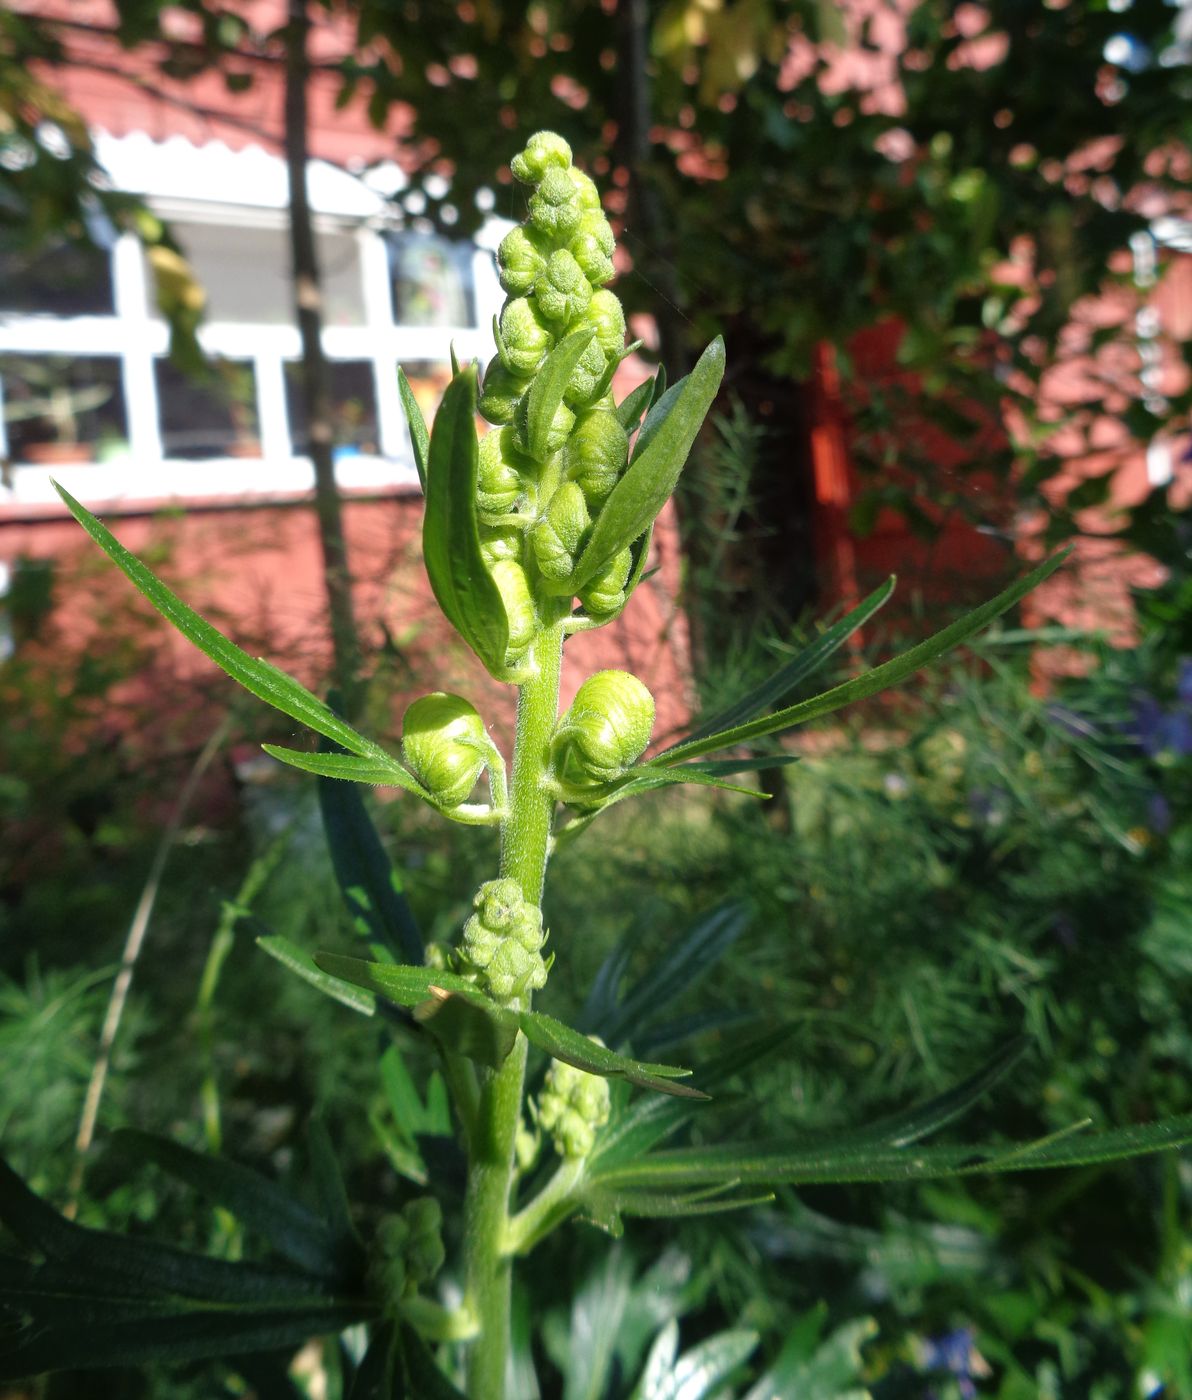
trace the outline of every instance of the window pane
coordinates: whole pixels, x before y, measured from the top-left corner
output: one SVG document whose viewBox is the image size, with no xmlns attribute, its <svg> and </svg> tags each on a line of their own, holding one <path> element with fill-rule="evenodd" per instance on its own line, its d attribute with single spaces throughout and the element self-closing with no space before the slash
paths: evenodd
<svg viewBox="0 0 1192 1400">
<path fill-rule="evenodd" d="M 333 441 L 337 456 L 360 453 L 375 454 L 379 453 L 376 391 L 373 361 L 328 361 L 328 370 L 331 401 Z M 292 443 L 295 453 L 306 454 L 309 450 L 306 405 L 302 394 L 300 365 L 289 361 L 285 366 L 287 405 Z"/>
<path fill-rule="evenodd" d="M 20 248 L 10 235 L 0 231 L 0 310 L 7 312 L 55 314 L 61 316 L 114 314 L 114 303 L 110 251 L 89 245 L 60 243 L 33 251 Z"/>
<path fill-rule="evenodd" d="M 15 461 L 48 462 L 107 460 L 128 454 L 127 425 L 119 359 L 115 357 L 69 357 L 58 355 L 10 355 L 0 356 L 0 386 L 9 456 Z"/>
<path fill-rule="evenodd" d="M 293 318 L 288 235 L 281 229 L 241 228 L 206 224 L 178 222 L 171 226 L 207 295 L 208 320 L 247 324 L 292 324 Z M 364 320 L 361 273 L 357 242 L 351 233 L 318 234 L 317 245 L 323 279 L 326 325 L 360 325 Z"/>
<path fill-rule="evenodd" d="M 171 458 L 198 459 L 229 456 L 257 457 L 261 456 L 254 366 L 249 362 L 211 360 L 206 375 L 198 377 L 183 373 L 168 360 L 157 360 L 155 364 L 163 454 Z"/>
<path fill-rule="evenodd" d="M 389 248 L 395 319 L 399 325 L 465 327 L 474 325 L 473 292 L 471 271 L 473 251 L 470 245 L 435 237 L 401 234 L 390 239 Z"/>
</svg>

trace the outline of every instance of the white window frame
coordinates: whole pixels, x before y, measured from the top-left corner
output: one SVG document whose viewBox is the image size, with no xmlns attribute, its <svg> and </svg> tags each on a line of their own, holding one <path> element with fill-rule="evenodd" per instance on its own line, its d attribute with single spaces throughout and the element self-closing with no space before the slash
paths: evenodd
<svg viewBox="0 0 1192 1400">
<path fill-rule="evenodd" d="M 293 452 L 285 395 L 284 364 L 301 356 L 298 330 L 292 325 L 252 325 L 213 321 L 201 326 L 198 339 L 205 353 L 254 362 L 261 458 L 172 459 L 164 455 L 154 362 L 168 351 L 168 328 L 154 310 L 143 251 L 133 235 L 120 235 L 112 251 L 113 316 L 0 315 L 0 352 L 119 356 L 130 452 L 118 461 L 56 465 L 51 475 L 92 508 L 141 511 L 167 502 L 216 503 L 301 498 L 314 487 L 311 459 Z M 379 453 L 344 455 L 336 460 L 336 481 L 347 494 L 388 494 L 416 488 L 417 479 L 397 386 L 396 365 L 414 361 L 448 363 L 453 342 L 459 359 L 484 358 L 492 351 L 488 325 L 503 302 L 492 252 L 510 224 L 490 218 L 475 243 L 472 268 L 475 326 L 407 327 L 395 322 L 386 236 L 403 228 L 393 206 L 364 180 L 321 162 L 311 162 L 307 176 L 316 232 L 355 232 L 365 318 L 360 326 L 326 326 L 322 340 L 328 359 L 373 363 Z M 162 218 L 255 228 L 284 228 L 287 190 L 284 161 L 256 148 L 235 152 L 218 143 L 197 147 L 179 137 L 158 143 L 141 134 L 117 138 L 98 133 L 96 147 L 116 186 L 141 195 Z M 61 511 L 46 466 L 12 463 L 0 488 L 0 518 Z M 390 168 L 376 173 L 383 187 L 392 190 L 401 173 Z M 0 420 L 0 456 L 6 445 Z"/>
</svg>

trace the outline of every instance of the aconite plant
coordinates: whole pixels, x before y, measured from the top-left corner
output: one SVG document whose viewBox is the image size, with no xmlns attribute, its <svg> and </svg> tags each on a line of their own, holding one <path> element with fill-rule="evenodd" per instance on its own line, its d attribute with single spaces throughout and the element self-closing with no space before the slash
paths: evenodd
<svg viewBox="0 0 1192 1400">
<path fill-rule="evenodd" d="M 922 1145 L 1008 1072 L 1023 1048 L 1016 1043 L 935 1102 L 815 1141 L 715 1140 L 717 1093 L 750 1066 L 781 1053 L 781 1036 L 731 1029 L 709 1056 L 691 1041 L 690 1067 L 637 1059 L 640 1044 L 685 1043 L 660 1032 L 659 1013 L 737 937 L 748 915 L 718 909 L 629 987 L 620 951 L 609 960 L 576 1027 L 532 1008 L 583 929 L 545 926 L 541 904 L 550 854 L 614 804 L 672 783 L 720 786 L 761 762 L 752 745 L 900 682 L 1007 610 L 1056 566 L 1056 559 L 913 650 L 811 698 L 789 698 L 889 598 L 888 583 L 747 696 L 648 758 L 655 704 L 643 681 L 618 670 L 593 674 L 559 715 L 560 661 L 568 636 L 612 623 L 631 600 L 647 564 L 651 526 L 670 494 L 723 375 L 725 346 L 715 339 L 686 378 L 666 389 L 662 371 L 617 402 L 611 388 L 627 347 L 623 309 L 612 291 L 614 237 L 596 189 L 559 135 L 539 132 L 511 162 L 528 195 L 526 219 L 500 243 L 498 267 L 508 298 L 494 328 L 495 354 L 485 369 L 457 366 L 429 433 L 402 379 L 416 463 L 425 493 L 424 556 L 444 616 L 496 680 L 517 688 L 517 730 L 508 764 L 470 699 L 437 691 L 414 701 L 405 713 L 399 754 L 363 735 L 290 676 L 243 653 L 177 598 L 64 491 L 77 520 L 169 620 L 244 687 L 323 738 L 318 751 L 265 746 L 278 760 L 317 775 L 335 866 L 371 958 L 307 952 L 273 936 L 260 939 L 266 951 L 353 1011 L 386 1017 L 390 1042 L 382 1067 L 405 1117 L 390 1157 L 403 1173 L 401 1205 L 367 1232 L 347 1205 L 328 1138 L 316 1124 L 309 1139 L 318 1210 L 243 1167 L 137 1133 L 123 1141 L 222 1204 L 271 1252 L 221 1261 L 69 1224 L 6 1170 L 0 1176 L 0 1216 L 27 1252 L 0 1262 L 0 1297 L 10 1310 L 0 1375 L 22 1375 L 61 1367 L 226 1356 L 249 1378 L 312 1335 L 341 1333 L 345 1396 L 491 1399 L 536 1394 L 527 1346 L 511 1361 L 511 1289 L 518 1262 L 570 1221 L 621 1233 L 625 1220 L 745 1209 L 785 1185 L 936 1177 L 1098 1162 L 1192 1141 L 1192 1117 L 1091 1135 L 1077 1130 L 1021 1146 Z M 500 865 L 477 890 L 453 947 L 425 947 L 359 797 L 362 784 L 397 787 L 450 820 L 499 828 Z M 800 1394 L 789 1366 L 751 1362 L 760 1339 L 738 1328 L 676 1360 L 674 1330 L 661 1333 L 634 1397 L 698 1399 L 745 1375 L 749 1400 Z M 414 1036 L 433 1047 L 452 1111 L 420 1097 L 399 1054 Z M 419 1141 L 455 1133 L 467 1168 L 461 1207 Z M 477 439 L 477 409 L 492 426 Z"/>
</svg>

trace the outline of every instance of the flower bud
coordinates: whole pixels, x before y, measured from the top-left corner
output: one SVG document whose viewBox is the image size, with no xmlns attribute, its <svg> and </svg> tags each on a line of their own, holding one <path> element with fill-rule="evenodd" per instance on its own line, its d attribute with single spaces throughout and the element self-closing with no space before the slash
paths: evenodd
<svg viewBox="0 0 1192 1400">
<path fill-rule="evenodd" d="M 538 233 L 558 243 L 565 243 L 577 230 L 583 212 L 575 186 L 567 171 L 554 167 L 546 171 L 536 192 L 529 200 L 529 219 L 532 226 Z"/>
<path fill-rule="evenodd" d="M 492 563 L 490 574 L 500 594 L 505 610 L 508 628 L 507 661 L 511 663 L 521 657 L 533 641 L 537 625 L 536 613 L 525 573 L 520 563 L 513 559 L 501 558 Z"/>
<path fill-rule="evenodd" d="M 556 409 L 546 435 L 545 450 L 545 457 L 550 457 L 564 445 L 567 440 L 575 421 L 575 415 L 564 403 L 560 403 Z M 516 409 L 514 423 L 517 433 L 517 444 L 520 450 L 528 452 L 529 448 L 527 425 L 529 403 L 527 394 L 519 402 Z"/>
<path fill-rule="evenodd" d="M 617 777 L 638 759 L 649 742 L 655 715 L 654 701 L 648 689 L 637 677 L 619 670 L 606 670 L 594 674 L 581 685 L 570 709 L 561 721 L 556 736 L 556 744 L 561 758 L 560 777 L 572 785 L 607 782 Z"/>
<path fill-rule="evenodd" d="M 398 1214 L 386 1216 L 377 1227 L 376 1240 L 380 1258 L 377 1263 L 385 1293 L 392 1299 L 415 1293 L 419 1287 L 432 1281 L 442 1267 L 446 1257 L 442 1237 L 442 1212 L 438 1201 L 429 1197 L 420 1197 L 406 1203 Z"/>
<path fill-rule="evenodd" d="M 540 909 L 526 900 L 517 881 L 510 879 L 499 879 L 482 884 L 474 898 L 474 913 L 465 924 L 459 954 L 461 969 L 476 975 L 478 983 L 498 1000 L 506 1001 L 546 985 L 547 969 L 541 951 L 546 939 Z"/>
<path fill-rule="evenodd" d="M 571 148 L 564 138 L 553 132 L 544 130 L 533 134 L 522 152 L 512 158 L 511 169 L 514 177 L 523 183 L 536 184 L 541 181 L 548 170 L 554 168 L 565 170 L 571 165 L 572 155 Z"/>
<path fill-rule="evenodd" d="M 405 765 L 440 806 L 451 809 L 467 799 L 486 765 L 485 755 L 475 746 L 486 742 L 487 736 L 481 716 L 468 701 L 458 695 L 438 692 L 421 697 L 408 707 L 403 718 L 401 748 Z"/>
<path fill-rule="evenodd" d="M 556 1150 L 565 1158 L 585 1158 L 592 1152 L 598 1129 L 608 1122 L 610 1115 L 610 1092 L 607 1078 L 586 1072 L 562 1061 L 552 1061 L 544 1080 L 538 1103 L 538 1122 L 552 1137 Z M 597 1037 L 589 1038 L 601 1044 Z"/>
<path fill-rule="evenodd" d="M 564 482 L 554 494 L 544 515 L 531 530 L 530 541 L 540 572 L 550 580 L 564 580 L 572 571 L 581 540 L 591 522 L 582 490 L 573 482 Z"/>
<path fill-rule="evenodd" d="M 477 500 L 480 510 L 489 513 L 503 513 L 513 509 L 525 492 L 528 479 L 533 475 L 535 464 L 517 449 L 515 432 L 509 427 L 492 429 L 480 439 L 478 458 Z"/>
<path fill-rule="evenodd" d="M 523 537 L 521 531 L 511 526 L 487 526 L 481 522 L 479 530 L 481 553 L 486 563 L 490 567 L 499 560 L 520 560 L 522 551 Z"/>
<path fill-rule="evenodd" d="M 528 378 L 511 373 L 497 356 L 491 360 L 486 370 L 478 403 L 479 411 L 486 420 L 497 425 L 513 423 L 518 404 L 525 394 L 530 382 Z"/>
<path fill-rule="evenodd" d="M 500 243 L 497 253 L 499 277 L 502 288 L 512 296 L 525 296 L 531 293 L 537 280 L 544 271 L 549 250 L 545 250 L 534 233 L 519 226 L 513 229 Z"/>
<path fill-rule="evenodd" d="M 574 368 L 564 391 L 564 401 L 574 408 L 585 408 L 593 399 L 607 369 L 608 359 L 596 338 L 590 341 Z"/>
<path fill-rule="evenodd" d="M 596 339 L 608 356 L 619 356 L 624 349 L 626 326 L 623 308 L 615 293 L 602 288 L 594 292 L 587 309 L 571 329 L 575 330 L 592 324 L 596 330 Z"/>
<path fill-rule="evenodd" d="M 565 447 L 563 461 L 566 477 L 580 486 L 591 509 L 596 511 L 610 493 L 627 463 L 629 437 L 613 413 L 599 408 L 580 415 Z"/>
<path fill-rule="evenodd" d="M 540 315 L 551 322 L 561 322 L 564 326 L 587 309 L 592 296 L 592 288 L 572 254 L 564 249 L 552 254 L 547 263 L 544 275 L 539 279 L 535 294 L 535 301 Z"/>
<path fill-rule="evenodd" d="M 544 321 L 535 303 L 522 296 L 507 302 L 500 315 L 500 328 L 501 336 L 500 357 L 506 368 L 514 375 L 531 376 L 538 367 L 553 344 L 553 334 Z"/>
<path fill-rule="evenodd" d="M 612 254 L 615 244 L 613 232 L 606 218 L 599 211 L 588 211 L 583 214 L 576 232 L 568 247 L 588 281 L 596 287 L 612 279 L 614 273 Z"/>
<path fill-rule="evenodd" d="M 632 550 L 627 548 L 616 555 L 608 565 L 593 578 L 579 595 L 580 601 L 588 615 L 595 620 L 608 617 L 622 607 L 626 599 L 625 588 L 632 566 Z"/>
<path fill-rule="evenodd" d="M 587 174 L 576 168 L 572 167 L 565 171 L 572 183 L 580 210 L 586 212 L 600 212 L 602 207 L 599 192 L 594 182 Z"/>
</svg>

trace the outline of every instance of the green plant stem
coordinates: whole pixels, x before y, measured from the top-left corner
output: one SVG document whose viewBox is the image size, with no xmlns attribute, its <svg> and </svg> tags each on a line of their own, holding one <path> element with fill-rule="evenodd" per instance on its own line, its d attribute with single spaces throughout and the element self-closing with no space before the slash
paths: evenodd
<svg viewBox="0 0 1192 1400">
<path fill-rule="evenodd" d="M 512 1255 L 525 1253 L 572 1212 L 571 1198 L 584 1176 L 585 1158 L 572 1157 L 563 1159 L 553 1176 L 530 1203 L 508 1222 L 504 1243 L 505 1252 Z"/>
<path fill-rule="evenodd" d="M 514 1173 L 514 1143 L 520 1122 L 528 1044 L 520 1034 L 511 1053 L 497 1070 L 484 1071 L 470 1154 L 465 1216 L 467 1303 L 481 1328 L 468 1353 L 467 1393 L 471 1400 L 503 1400 L 510 1341 L 512 1260 L 504 1253 Z M 536 640 L 532 660 L 537 670 L 520 689 L 508 817 L 502 827 L 500 875 L 517 880 L 528 900 L 541 903 L 555 800 L 546 789 L 550 744 L 557 716 L 563 633 L 560 622 L 549 624 Z"/>
</svg>

